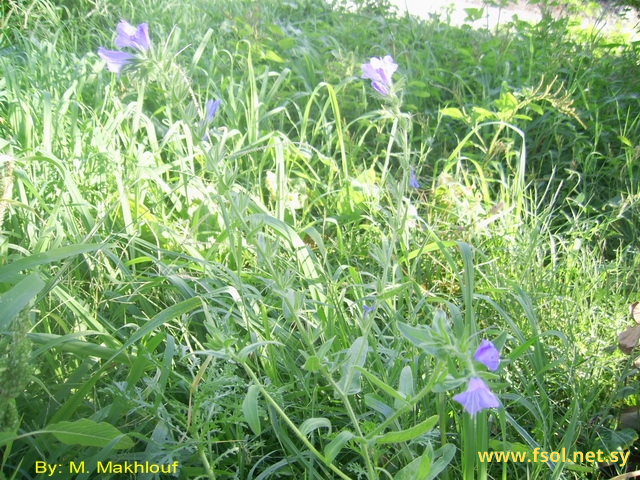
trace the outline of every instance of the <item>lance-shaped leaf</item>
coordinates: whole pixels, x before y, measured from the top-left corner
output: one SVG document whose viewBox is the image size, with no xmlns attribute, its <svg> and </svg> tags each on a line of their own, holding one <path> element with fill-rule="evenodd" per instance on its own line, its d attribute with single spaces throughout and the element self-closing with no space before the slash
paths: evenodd
<svg viewBox="0 0 640 480">
<path fill-rule="evenodd" d="M 121 432 L 115 427 L 105 422 L 98 423 L 89 419 L 81 419 L 73 422 L 64 421 L 48 425 L 44 430 L 44 432 L 50 433 L 54 436 L 61 442 L 68 445 L 77 445 L 89 447 L 104 447 L 110 444 L 114 440 L 118 439 L 113 448 L 116 449 L 128 449 L 134 446 L 133 440 Z"/>
<path fill-rule="evenodd" d="M 368 343 L 365 337 L 358 337 L 351 346 L 348 351 L 345 361 L 342 366 L 342 377 L 337 385 L 343 393 L 349 395 L 358 393 L 361 389 L 360 383 L 361 375 L 359 371 L 354 367 L 362 367 L 365 363 L 368 347 Z"/>
</svg>

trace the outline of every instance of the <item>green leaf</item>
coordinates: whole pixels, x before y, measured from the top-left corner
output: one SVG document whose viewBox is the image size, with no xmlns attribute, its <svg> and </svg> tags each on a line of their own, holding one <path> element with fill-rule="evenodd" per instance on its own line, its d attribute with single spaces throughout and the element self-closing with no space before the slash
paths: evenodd
<svg viewBox="0 0 640 480">
<path fill-rule="evenodd" d="M 515 452 L 526 452 L 527 455 L 532 454 L 533 450 L 532 448 L 522 443 L 518 442 L 513 442 L 515 443 L 499 440 L 494 440 L 489 440 L 489 446 L 492 450 L 496 451 Z"/>
<path fill-rule="evenodd" d="M 433 452 L 429 447 L 424 451 L 422 456 L 414 460 L 399 471 L 394 478 L 394 480 L 426 480 L 428 477 L 431 470 L 431 456 Z"/>
<path fill-rule="evenodd" d="M 395 412 L 393 408 L 386 404 L 381 397 L 375 394 L 371 393 L 367 393 L 364 398 L 366 406 L 380 413 L 386 418 L 390 418 Z"/>
<path fill-rule="evenodd" d="M 377 300 L 382 301 L 391 298 L 397 297 L 405 290 L 412 286 L 411 282 L 406 282 L 401 284 L 397 284 L 391 283 L 385 287 L 385 289 L 377 295 Z"/>
<path fill-rule="evenodd" d="M 409 429 L 389 432 L 375 439 L 375 443 L 380 444 L 396 443 L 405 442 L 414 439 L 424 434 L 433 428 L 438 423 L 438 416 L 435 415 Z"/>
<path fill-rule="evenodd" d="M 534 103 L 531 103 L 527 105 L 527 106 L 536 113 L 540 115 L 544 115 L 544 111 L 542 107 Z"/>
<path fill-rule="evenodd" d="M 362 193 L 363 197 L 371 199 L 378 199 L 380 195 L 380 189 L 376 172 L 374 168 L 369 168 L 358 175 L 355 179 L 351 180 L 351 184 L 354 190 Z"/>
<path fill-rule="evenodd" d="M 202 39 L 191 61 L 192 63 L 192 67 L 195 67 L 198 63 L 206 48 L 209 41 L 214 33 L 213 29 L 209 28 Z"/>
<path fill-rule="evenodd" d="M 0 447 L 2 447 L 20 437 L 19 436 L 18 434 L 13 432 L 3 431 L 5 432 L 0 432 Z"/>
<path fill-rule="evenodd" d="M 0 282 L 8 282 L 12 283 L 20 280 L 23 276 L 20 272 L 25 270 L 29 270 L 43 264 L 55 262 L 71 256 L 77 255 L 105 248 L 105 244 L 88 244 L 84 245 L 74 245 L 63 247 L 45 252 L 31 255 L 12 262 L 4 266 L 0 267 Z"/>
<path fill-rule="evenodd" d="M 630 428 L 624 428 L 626 429 L 619 430 L 603 429 L 604 430 L 600 435 L 597 443 L 598 447 L 597 449 L 607 452 L 621 451 L 630 448 L 638 437 L 638 433 L 634 430 Z"/>
<path fill-rule="evenodd" d="M 626 137 L 622 135 L 620 135 L 616 138 L 618 138 L 622 144 L 628 147 L 633 147 L 633 145 L 631 141 Z"/>
<path fill-rule="evenodd" d="M 285 60 L 281 57 L 275 52 L 271 50 L 268 50 L 264 55 L 265 60 L 270 60 L 279 63 L 284 63 Z"/>
<path fill-rule="evenodd" d="M 498 109 L 502 112 L 511 112 L 515 111 L 518 107 L 518 102 L 516 98 L 512 93 L 508 92 L 502 92 L 499 98 L 494 101 L 494 103 Z"/>
<path fill-rule="evenodd" d="M 291 37 L 285 37 L 278 41 L 278 44 L 280 48 L 284 49 L 288 49 L 293 48 L 296 44 L 295 40 Z"/>
<path fill-rule="evenodd" d="M 473 112 L 478 115 L 477 116 L 476 121 L 482 121 L 488 118 L 489 119 L 497 119 L 497 117 L 496 113 L 483 108 L 474 106 L 473 108 Z"/>
<path fill-rule="evenodd" d="M 401 322 L 398 322 L 398 328 L 404 337 L 414 345 L 421 348 L 427 345 L 430 345 L 434 343 L 432 329 L 427 326 L 416 327 L 405 324 Z"/>
<path fill-rule="evenodd" d="M 250 385 L 242 405 L 242 409 L 245 419 L 256 436 L 261 434 L 261 424 L 258 412 L 258 397 L 260 390 L 257 385 Z"/>
<path fill-rule="evenodd" d="M 300 425 L 299 429 L 302 434 L 306 436 L 313 431 L 319 428 L 328 428 L 330 434 L 332 429 L 331 422 L 327 418 L 321 417 L 316 418 L 311 418 L 306 420 Z"/>
<path fill-rule="evenodd" d="M 199 297 L 194 297 L 173 305 L 160 312 L 130 335 L 122 347 L 115 352 L 111 359 L 103 364 L 83 385 L 79 386 L 77 390 L 58 410 L 54 415 L 53 419 L 57 420 L 68 418 L 84 400 L 99 379 L 109 366 L 110 361 L 116 358 L 130 346 L 159 327 L 177 317 L 187 314 L 199 306 L 202 306 L 203 300 Z"/>
<path fill-rule="evenodd" d="M 284 36 L 284 32 L 280 26 L 276 24 L 271 23 L 267 23 L 266 26 L 267 30 L 276 36 L 280 37 Z"/>
<path fill-rule="evenodd" d="M 83 331 L 79 332 L 74 332 L 63 336 L 45 333 L 29 333 L 28 338 L 33 342 L 43 346 L 34 352 L 35 357 L 48 350 L 55 349 L 61 352 L 71 353 L 83 357 L 95 357 L 124 364 L 133 364 L 140 356 L 132 355 L 125 351 L 113 349 L 83 340 L 78 339 L 82 337 L 97 336 L 108 336 L 104 333 L 89 331 Z M 146 365 L 149 361 L 145 359 L 141 361 Z"/>
<path fill-rule="evenodd" d="M 470 7 L 468 8 L 464 8 L 465 13 L 466 11 L 467 17 L 465 18 L 465 22 L 473 22 L 478 20 L 482 18 L 484 14 L 484 8 L 474 8 Z"/>
<path fill-rule="evenodd" d="M 451 444 L 445 444 L 435 452 L 432 459 L 438 459 L 432 463 L 430 472 L 426 479 L 427 480 L 432 480 L 436 478 L 449 464 L 453 458 L 455 454 L 456 450 L 455 446 Z"/>
<path fill-rule="evenodd" d="M 270 227 L 283 238 L 287 240 L 291 248 L 291 250 L 296 256 L 298 263 L 298 267 L 303 273 L 309 284 L 310 293 L 315 301 L 319 304 L 325 304 L 326 298 L 323 289 L 320 283 L 320 276 L 315 268 L 316 258 L 313 253 L 301 239 L 296 231 L 292 229 L 289 225 L 271 216 L 263 213 L 258 213 L 249 216 L 249 220 L 253 220 Z M 321 318 L 325 316 L 322 306 L 317 311 Z"/>
<path fill-rule="evenodd" d="M 577 464 L 570 462 L 568 462 L 563 465 L 563 469 L 579 472 L 581 473 L 592 474 L 594 473 L 594 467 L 583 465 Z"/>
<path fill-rule="evenodd" d="M 247 357 L 256 350 L 261 347 L 267 345 L 271 344 L 281 346 L 283 346 L 283 344 L 279 342 L 275 341 L 262 341 L 260 342 L 253 343 L 244 347 L 238 354 L 238 359 L 243 362 L 246 361 Z"/>
<path fill-rule="evenodd" d="M 451 108 L 446 108 L 440 109 L 440 114 L 456 119 L 459 119 L 464 120 L 466 117 L 460 109 L 453 107 L 449 107 Z"/>
<path fill-rule="evenodd" d="M 364 369 L 360 367 L 355 367 L 357 371 L 361 372 L 362 374 L 376 386 L 394 398 L 396 402 L 400 402 L 403 404 L 407 404 L 407 402 L 403 396 L 392 387 L 388 385 L 374 375 L 370 373 Z"/>
<path fill-rule="evenodd" d="M 467 382 L 467 379 L 463 377 L 459 378 L 452 377 L 451 375 L 447 375 L 447 376 L 439 380 L 439 382 L 435 384 L 432 390 L 435 393 L 440 393 L 452 390 L 457 388 L 461 385 Z"/>
<path fill-rule="evenodd" d="M 16 285 L 0 297 L 0 331 L 4 331 L 19 312 L 25 308 L 34 297 L 44 288 L 45 284 L 37 274 L 33 274 L 26 277 Z"/>
<path fill-rule="evenodd" d="M 315 372 L 319 371 L 322 367 L 322 363 L 320 359 L 316 356 L 314 355 L 315 356 L 310 356 L 306 361 L 304 366 L 302 367 L 306 370 L 311 372 Z"/>
<path fill-rule="evenodd" d="M 328 463 L 332 463 L 335 458 L 344 445 L 346 443 L 354 437 L 353 433 L 349 431 L 342 431 L 325 447 L 324 452 L 325 458 Z"/>
<path fill-rule="evenodd" d="M 410 366 L 406 365 L 402 370 L 400 375 L 399 386 L 398 391 L 406 398 L 411 398 L 414 394 L 413 373 Z"/>
<path fill-rule="evenodd" d="M 354 368 L 356 366 L 362 367 L 365 363 L 368 347 L 368 343 L 365 337 L 358 337 L 349 349 L 346 360 L 342 366 L 343 375 L 338 384 L 338 386 L 343 393 L 349 395 L 358 393 L 361 389 L 360 384 L 361 373 Z"/>
<path fill-rule="evenodd" d="M 64 421 L 48 425 L 43 431 L 52 434 L 61 442 L 68 445 L 77 445 L 91 447 L 105 447 L 116 439 L 118 439 L 113 448 L 116 449 L 128 449 L 133 447 L 134 443 L 132 439 L 125 435 L 113 426 L 105 422 L 98 423 L 92 420 L 86 419 L 83 419 L 72 422 Z"/>
<path fill-rule="evenodd" d="M 411 260 L 421 255 L 421 254 L 435 251 L 439 251 L 440 249 L 445 247 L 447 248 L 456 246 L 458 242 L 452 241 L 445 241 L 443 242 L 433 242 L 422 246 L 421 248 L 413 250 L 405 256 L 401 257 L 402 261 Z"/>
</svg>

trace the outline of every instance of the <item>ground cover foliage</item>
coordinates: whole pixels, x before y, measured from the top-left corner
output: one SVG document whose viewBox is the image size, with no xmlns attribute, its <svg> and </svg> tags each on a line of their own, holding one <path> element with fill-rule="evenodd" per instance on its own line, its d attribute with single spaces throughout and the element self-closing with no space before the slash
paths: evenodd
<svg viewBox="0 0 640 480">
<path fill-rule="evenodd" d="M 620 425 L 618 412 L 637 401 L 638 382 L 629 359 L 616 351 L 617 334 L 629 324 L 628 307 L 638 293 L 640 211 L 639 112 L 640 70 L 637 47 L 626 40 L 578 30 L 569 20 L 548 18 L 535 26 L 519 22 L 492 32 L 392 16 L 384 2 L 360 2 L 354 11 L 316 1 L 40 1 L 4 2 L 0 23 L 0 141 L 3 199 L 0 323 L 0 464 L 3 478 L 45 478 L 34 465 L 86 462 L 75 478 L 95 478 L 97 462 L 147 461 L 162 465 L 177 462 L 179 478 L 609 478 L 637 465 L 633 457 L 625 467 L 559 461 L 479 463 L 478 451 L 634 451 L 635 432 Z M 119 20 L 148 24 L 152 48 L 115 75 L 97 53 L 99 46 L 111 49 Z M 502 405 L 470 416 L 455 399 L 471 377 L 482 377 Z M 387 54 L 398 64 L 390 99 L 374 92 L 360 65 Z M 471 358 L 482 340 L 490 340 L 502 353 L 496 373 Z"/>
</svg>

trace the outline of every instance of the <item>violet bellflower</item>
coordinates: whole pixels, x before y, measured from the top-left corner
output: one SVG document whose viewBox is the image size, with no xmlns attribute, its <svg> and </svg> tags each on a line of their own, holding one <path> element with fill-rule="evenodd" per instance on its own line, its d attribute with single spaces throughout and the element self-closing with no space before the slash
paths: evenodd
<svg viewBox="0 0 640 480">
<path fill-rule="evenodd" d="M 129 53 L 112 50 L 105 49 L 104 47 L 98 47 L 98 55 L 106 62 L 108 70 L 113 73 L 120 73 L 120 70 L 127 64 L 131 63 L 135 56 Z"/>
<path fill-rule="evenodd" d="M 371 58 L 369 63 L 361 65 L 363 73 L 361 78 L 365 79 L 369 79 L 372 81 L 371 85 L 377 92 L 384 96 L 389 95 L 392 84 L 392 76 L 399 66 L 393 62 L 393 58 L 389 55 L 387 55 L 382 58 L 374 57 Z"/>
<path fill-rule="evenodd" d="M 454 396 L 453 399 L 462 405 L 464 409 L 472 416 L 481 411 L 488 408 L 496 408 L 501 405 L 498 399 L 488 386 L 482 379 L 475 377 L 471 377 L 466 391 Z"/>
<path fill-rule="evenodd" d="M 206 122 L 210 122 L 213 119 L 217 112 L 221 104 L 221 100 L 209 100 L 206 104 Z"/>
<path fill-rule="evenodd" d="M 114 41 L 115 45 L 119 48 L 129 47 L 143 52 L 147 52 L 151 45 L 148 30 L 148 24 L 144 23 L 134 27 L 125 20 L 121 20 L 116 27 L 117 32 L 117 36 Z M 106 62 L 108 70 L 113 73 L 119 73 L 124 66 L 132 62 L 137 57 L 131 53 L 114 50 L 109 50 L 103 47 L 98 47 L 98 55 Z"/>
<path fill-rule="evenodd" d="M 419 189 L 420 187 L 420 185 L 416 177 L 415 173 L 415 169 L 412 168 L 411 170 L 411 174 L 409 182 L 409 186 L 415 189 Z"/>
<path fill-rule="evenodd" d="M 491 341 L 487 340 L 483 340 L 480 345 L 477 349 L 475 353 L 473 358 L 477 361 L 485 365 L 489 370 L 494 371 L 498 369 L 500 358 L 500 353 Z"/>
<path fill-rule="evenodd" d="M 209 100 L 205 106 L 205 117 L 200 123 L 201 126 L 204 126 L 211 122 L 215 116 L 221 104 L 221 100 Z M 209 136 L 206 132 L 203 138 L 203 141 L 209 141 Z"/>
<path fill-rule="evenodd" d="M 146 52 L 149 50 L 151 44 L 148 29 L 148 23 L 143 23 L 135 27 L 124 20 L 121 20 L 118 24 L 116 28 L 118 34 L 113 43 L 119 48 L 123 48 L 128 47 L 137 49 Z"/>
</svg>

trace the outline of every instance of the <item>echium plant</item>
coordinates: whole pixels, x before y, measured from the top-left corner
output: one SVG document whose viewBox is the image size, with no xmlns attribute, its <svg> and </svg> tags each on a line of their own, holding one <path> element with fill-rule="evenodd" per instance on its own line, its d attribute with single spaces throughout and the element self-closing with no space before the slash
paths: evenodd
<svg viewBox="0 0 640 480">
<path fill-rule="evenodd" d="M 472 377 L 470 377 L 468 387 L 466 391 L 453 397 L 453 399 L 461 404 L 468 413 L 472 416 L 486 408 L 496 408 L 500 406 L 500 402 L 490 389 L 488 385 L 480 378 L 475 375 L 475 370 Z M 484 339 L 474 354 L 473 359 L 487 367 L 489 370 L 498 371 L 500 353 L 491 341 Z M 470 369 L 474 370 L 472 364 Z"/>
<path fill-rule="evenodd" d="M 459 389 L 464 384 L 467 389 L 452 396 L 453 400 L 463 407 L 458 416 L 461 420 L 460 436 L 462 456 L 463 479 L 484 478 L 486 465 L 477 463 L 478 451 L 486 451 L 488 440 L 487 420 L 485 410 L 499 408 L 503 405 L 491 389 L 490 384 L 500 366 L 500 353 L 497 345 L 503 345 L 505 334 L 500 335 L 497 340 L 491 341 L 485 338 L 477 345 L 477 336 L 470 335 L 461 318 L 454 319 L 455 333 L 446 315 L 442 310 L 436 310 L 432 324 L 417 327 L 398 322 L 398 328 L 404 337 L 434 360 L 437 366 L 434 370 L 441 368 L 446 370 L 446 380 L 441 384 L 434 387 L 433 392 L 440 392 L 437 399 L 440 418 L 441 437 L 444 443 L 447 437 L 446 432 L 451 410 L 445 407 L 448 402 L 446 392 Z"/>
<path fill-rule="evenodd" d="M 485 339 L 478 344 L 478 333 L 473 314 L 473 305 L 465 300 L 470 313 L 462 319 L 459 310 L 453 309 L 453 322 L 449 321 L 443 310 L 436 310 L 432 325 L 418 327 L 397 323 L 403 336 L 427 354 L 430 379 L 413 400 L 423 395 L 433 394 L 439 418 L 441 445 L 440 452 L 453 451 L 448 431 L 451 420 L 452 405 L 461 405 L 453 410 L 455 417 L 459 419 L 457 431 L 459 435 L 462 458 L 462 479 L 486 478 L 486 465 L 478 462 L 478 451 L 488 450 L 487 410 L 501 407 L 500 401 L 490 386 L 500 365 L 499 347 L 504 343 L 504 335 L 493 341 Z M 399 188 L 390 188 L 397 202 L 391 216 L 397 220 L 392 224 L 393 234 L 388 243 L 395 246 L 401 232 L 405 232 L 411 221 L 413 204 L 405 195 L 408 189 L 419 189 L 420 185 L 416 171 L 418 166 L 410 145 L 412 122 L 411 116 L 401 111 L 402 99 L 401 83 L 392 81 L 398 66 L 390 55 L 371 58 L 369 62 L 362 65 L 362 78 L 370 80 L 375 97 L 384 103 L 384 109 L 380 111 L 380 120 L 392 119 L 389 144 L 384 164 L 381 169 L 381 184 L 385 185 L 393 177 L 390 159 L 392 155 L 396 157 L 401 179 L 397 183 Z M 464 286 L 472 298 L 472 284 Z M 404 239 L 409 243 L 411 238 L 404 235 Z M 473 266 L 471 262 L 467 267 L 472 272 Z M 366 315 L 370 313 L 367 306 Z"/>
<path fill-rule="evenodd" d="M 132 64 L 137 61 L 140 62 L 145 60 L 145 56 L 149 51 L 151 47 L 151 43 L 148 30 L 148 23 L 142 23 L 135 28 L 125 20 L 121 20 L 118 24 L 116 28 L 118 34 L 113 43 L 119 48 L 131 48 L 138 52 L 138 55 L 133 54 L 125 51 L 119 51 L 109 50 L 103 47 L 98 47 L 98 55 L 106 62 L 108 70 L 113 73 L 119 73 L 125 65 Z"/>
<path fill-rule="evenodd" d="M 402 81 L 394 82 L 393 76 L 399 68 L 391 55 L 370 58 L 369 62 L 361 65 L 362 73 L 361 78 L 371 80 L 371 86 L 376 97 L 384 103 L 385 109 L 381 111 L 381 119 L 393 119 L 390 133 L 391 137 L 380 173 L 380 182 L 382 186 L 387 184 L 392 163 L 391 158 L 394 145 L 398 147 L 400 152 L 397 156 L 401 168 L 402 176 L 398 183 L 401 188 L 394 188 L 398 193 L 396 200 L 396 223 L 394 227 L 394 237 L 401 231 L 405 232 L 414 225 L 417 214 L 417 210 L 403 192 L 409 187 L 413 189 L 419 189 L 420 185 L 412 157 L 410 141 L 412 125 L 411 116 L 401 111 L 402 101 Z"/>
<path fill-rule="evenodd" d="M 486 366 L 489 370 L 496 371 L 499 365 L 499 352 L 493 343 L 484 339 L 471 358 L 467 356 L 466 349 L 457 344 L 455 336 L 451 335 L 446 323 L 438 322 L 438 335 L 433 336 L 431 340 L 439 338 L 445 343 L 437 348 L 443 350 L 448 355 L 454 354 L 464 361 L 468 372 L 468 387 L 466 391 L 453 397 L 472 416 L 486 408 L 495 408 L 500 406 L 500 402 L 490 389 L 484 380 L 477 375 L 472 359 Z M 389 54 L 382 57 L 372 57 L 368 63 L 362 64 L 362 78 L 371 80 L 371 85 L 384 101 L 388 102 L 395 117 L 393 132 L 398 142 L 404 149 L 404 155 L 401 159 L 406 175 L 408 171 L 408 185 L 415 189 L 421 188 L 416 176 L 415 168 L 409 166 L 408 131 L 410 127 L 410 119 L 400 111 L 401 100 L 398 95 L 399 91 L 392 78 L 399 67 Z M 425 346 L 421 341 L 419 346 Z M 411 340 L 411 336 L 406 337 Z"/>
<path fill-rule="evenodd" d="M 501 404 L 484 379 L 485 373 L 478 367 L 479 363 L 494 373 L 499 369 L 500 359 L 500 354 L 498 349 L 492 341 L 483 339 L 473 354 L 471 348 L 473 339 L 461 339 L 453 333 L 442 311 L 437 311 L 432 326 L 413 327 L 399 322 L 399 329 L 406 339 L 438 360 L 459 366 L 459 370 L 453 371 L 449 368 L 448 374 L 451 379 L 450 385 L 459 385 L 467 382 L 467 390 L 454 396 L 453 400 L 459 403 L 467 413 L 473 416 L 485 409 L 498 408 Z"/>
<path fill-rule="evenodd" d="M 131 73 L 134 79 L 138 80 L 138 94 L 140 108 L 144 97 L 144 93 L 147 82 L 162 79 L 165 75 L 167 83 L 171 87 L 166 89 L 175 91 L 177 83 L 184 84 L 198 112 L 200 119 L 199 127 L 207 129 L 217 112 L 221 104 L 220 100 L 209 100 L 203 110 L 195 94 L 188 76 L 180 66 L 167 54 L 168 40 L 162 52 L 155 51 L 150 37 L 148 24 L 144 22 L 135 27 L 125 20 L 121 20 L 116 27 L 116 37 L 113 44 L 121 50 L 110 50 L 102 46 L 98 48 L 97 52 L 101 59 L 105 61 L 108 71 L 119 75 L 124 72 Z M 172 72 L 178 75 L 180 82 L 175 81 L 175 77 L 170 74 Z M 209 140 L 206 132 L 202 140 Z"/>
<path fill-rule="evenodd" d="M 395 92 L 393 92 L 393 84 L 392 75 L 397 70 L 398 66 L 389 54 L 382 58 L 374 57 L 371 58 L 369 63 L 361 65 L 363 73 L 362 78 L 371 80 L 371 84 L 375 91 L 384 97 L 391 97 L 395 96 Z"/>
</svg>

